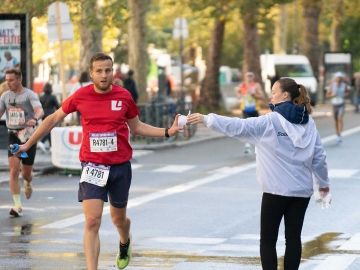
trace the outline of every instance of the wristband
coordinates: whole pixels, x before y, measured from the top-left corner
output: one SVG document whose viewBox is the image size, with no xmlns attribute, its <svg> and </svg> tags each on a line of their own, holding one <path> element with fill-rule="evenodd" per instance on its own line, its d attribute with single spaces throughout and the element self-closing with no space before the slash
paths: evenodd
<svg viewBox="0 0 360 270">
<path fill-rule="evenodd" d="M 170 137 L 169 132 L 168 134 L 169 128 L 165 128 L 165 137 L 168 138 Z"/>
</svg>

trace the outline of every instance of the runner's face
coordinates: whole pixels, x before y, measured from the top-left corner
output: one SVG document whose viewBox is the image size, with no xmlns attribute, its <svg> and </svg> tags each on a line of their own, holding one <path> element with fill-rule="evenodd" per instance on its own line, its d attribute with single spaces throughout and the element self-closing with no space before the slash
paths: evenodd
<svg viewBox="0 0 360 270">
<path fill-rule="evenodd" d="M 101 92 L 105 92 L 111 89 L 111 86 L 113 78 L 113 74 L 112 61 L 110 60 L 101 60 L 93 62 L 92 67 L 90 71 L 90 75 L 93 81 L 95 88 L 95 90 Z"/>
<path fill-rule="evenodd" d="M 21 87 L 21 78 L 19 78 L 14 74 L 6 74 L 5 77 L 6 82 L 8 86 L 11 91 L 16 91 L 20 89 Z"/>
</svg>

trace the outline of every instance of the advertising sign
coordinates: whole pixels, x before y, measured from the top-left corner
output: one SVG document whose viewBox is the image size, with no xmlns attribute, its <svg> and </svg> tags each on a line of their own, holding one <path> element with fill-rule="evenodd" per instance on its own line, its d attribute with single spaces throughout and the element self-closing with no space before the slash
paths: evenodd
<svg viewBox="0 0 360 270">
<path fill-rule="evenodd" d="M 82 127 L 78 126 L 74 126 L 70 127 L 57 127 L 52 130 L 51 133 L 52 148 L 51 155 L 52 163 L 57 167 L 67 169 L 81 169 L 81 164 L 79 160 L 79 152 L 82 140 Z"/>
<path fill-rule="evenodd" d="M 32 58 L 26 54 L 28 54 L 28 46 L 29 34 L 27 18 L 27 14 L 0 14 L 0 83 L 4 81 L 5 73 L 6 70 L 13 67 L 20 68 L 23 74 L 23 84 L 27 86 L 30 81 L 29 78 L 29 71 L 28 73 L 30 63 L 26 60 Z"/>
</svg>

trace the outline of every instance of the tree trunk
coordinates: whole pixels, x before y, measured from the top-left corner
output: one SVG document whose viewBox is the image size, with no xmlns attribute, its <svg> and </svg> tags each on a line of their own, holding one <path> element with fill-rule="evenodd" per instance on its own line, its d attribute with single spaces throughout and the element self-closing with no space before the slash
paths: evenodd
<svg viewBox="0 0 360 270">
<path fill-rule="evenodd" d="M 259 49 L 259 45 L 257 23 L 257 7 L 253 7 L 242 11 L 242 18 L 244 29 L 244 41 L 243 64 L 242 71 L 244 75 L 247 72 L 252 72 L 256 75 L 256 80 L 262 84 L 261 75 L 260 58 Z"/>
<path fill-rule="evenodd" d="M 81 9 L 80 32 L 80 38 L 81 42 L 80 49 L 80 72 L 87 71 L 89 70 L 89 63 L 92 56 L 96 53 L 102 51 L 102 26 L 103 24 L 99 15 L 99 8 L 97 5 L 98 0 L 83 0 L 81 3 Z"/>
<path fill-rule="evenodd" d="M 225 26 L 225 20 L 216 19 L 214 28 L 211 40 L 208 51 L 207 63 L 206 66 L 207 66 L 204 80 L 201 87 L 201 91 L 200 104 L 205 106 L 209 110 L 216 110 L 220 108 L 219 102 L 221 97 L 220 95 L 219 80 L 219 73 L 222 49 L 224 36 Z"/>
<path fill-rule="evenodd" d="M 334 12 L 332 18 L 331 30 L 330 43 L 330 50 L 333 51 L 339 51 L 341 50 L 340 29 L 344 14 L 343 13 L 343 4 L 344 6 L 343 0 L 337 0 L 332 4 L 334 5 L 333 10 Z"/>
<path fill-rule="evenodd" d="M 147 100 L 147 95 L 146 90 L 147 82 L 146 82 L 148 66 L 147 44 L 146 35 L 146 15 L 150 1 L 148 0 L 128 0 L 129 15 L 128 30 L 128 62 L 131 69 L 134 70 L 134 77 L 139 93 L 139 98 L 141 103 Z"/>
<path fill-rule="evenodd" d="M 320 56 L 320 49 L 318 39 L 318 34 L 319 18 L 321 11 L 322 0 L 302 0 L 303 10 L 303 14 L 305 27 L 303 45 L 303 53 L 308 57 L 310 62 L 316 78 L 318 77 Z"/>
</svg>

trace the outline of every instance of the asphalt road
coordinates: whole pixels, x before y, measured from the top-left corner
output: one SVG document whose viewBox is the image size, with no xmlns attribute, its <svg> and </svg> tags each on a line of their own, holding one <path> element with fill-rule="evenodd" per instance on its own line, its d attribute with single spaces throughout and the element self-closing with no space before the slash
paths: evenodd
<svg viewBox="0 0 360 270">
<path fill-rule="evenodd" d="M 199 270 L 218 269 L 261 269 L 259 258 L 259 221 L 261 192 L 255 177 L 255 156 L 243 154 L 243 142 L 228 138 L 221 138 L 215 140 L 181 147 L 150 152 L 133 160 L 133 179 L 128 210 L 132 223 L 132 231 L 134 242 L 134 257 L 128 270 L 149 269 Z M 32 198 L 24 203 L 24 217 L 15 219 L 9 218 L 8 210 L 11 205 L 11 199 L 6 182 L 0 184 L 0 269 L 85 269 L 82 248 L 83 220 L 81 206 L 77 201 L 77 190 L 78 176 L 56 174 L 37 177 L 34 181 L 34 193 Z M 330 209 L 321 209 L 312 199 L 305 220 L 303 234 L 303 259 L 300 269 L 336 270 L 347 269 L 360 269 L 360 215 L 357 208 L 360 186 L 359 148 L 360 144 L 360 115 L 348 113 L 345 120 L 344 142 L 340 145 L 336 145 L 332 118 L 324 117 L 317 119 L 317 125 L 326 147 L 332 187 L 333 202 Z M 105 206 L 100 234 L 101 242 L 100 269 L 115 269 L 114 259 L 117 251 L 118 237 L 108 214 L 108 207 Z M 278 245 L 278 255 L 284 254 L 283 226 L 280 230 Z"/>
</svg>

